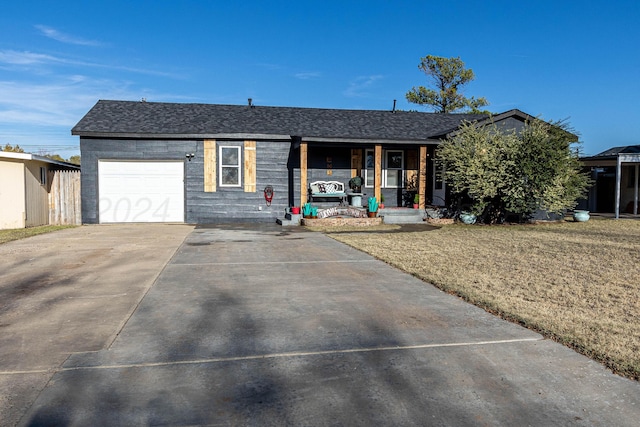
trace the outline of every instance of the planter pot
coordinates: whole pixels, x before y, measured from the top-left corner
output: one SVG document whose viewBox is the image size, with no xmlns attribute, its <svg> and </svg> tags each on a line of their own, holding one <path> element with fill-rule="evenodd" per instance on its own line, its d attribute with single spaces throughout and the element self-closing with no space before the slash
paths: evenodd
<svg viewBox="0 0 640 427">
<path fill-rule="evenodd" d="M 414 203 L 413 205 L 413 209 L 419 209 L 419 204 Z"/>
<path fill-rule="evenodd" d="M 379 203 L 379 209 L 384 209 L 384 203 Z"/>
<path fill-rule="evenodd" d="M 476 221 L 476 215 L 471 214 L 467 213 L 463 213 L 461 214 L 460 215 L 460 220 L 465 224 L 474 224 Z"/>
<path fill-rule="evenodd" d="M 300 207 L 291 207 L 291 214 L 300 214 Z"/>
<path fill-rule="evenodd" d="M 375 218 L 377 216 L 377 212 L 368 212 L 368 217 L 371 218 Z"/>
<path fill-rule="evenodd" d="M 573 217 L 574 221 L 579 222 L 585 222 L 589 220 L 590 216 L 589 211 L 583 210 L 575 210 L 573 213 Z"/>
</svg>

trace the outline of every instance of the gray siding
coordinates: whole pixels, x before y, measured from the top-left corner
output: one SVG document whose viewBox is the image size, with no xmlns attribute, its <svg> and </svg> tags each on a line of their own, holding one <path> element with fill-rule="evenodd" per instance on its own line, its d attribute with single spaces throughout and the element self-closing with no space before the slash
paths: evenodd
<svg viewBox="0 0 640 427">
<path fill-rule="evenodd" d="M 351 152 L 349 148 L 333 147 L 326 147 L 310 146 L 308 156 L 308 183 L 316 181 L 340 181 L 345 185 L 345 189 L 348 189 L 348 183 L 351 177 L 351 163 L 350 165 Z"/>
<path fill-rule="evenodd" d="M 299 155 L 297 151 L 292 151 L 290 141 L 258 141 L 256 149 L 256 192 L 244 192 L 244 188 L 219 188 L 214 192 L 204 192 L 204 145 L 202 140 L 140 140 L 83 138 L 80 140 L 83 165 L 81 193 L 82 197 L 82 222 L 88 224 L 99 223 L 98 160 L 180 160 L 185 162 L 185 222 L 197 224 L 224 222 L 272 222 L 278 217 L 283 217 L 287 207 L 299 203 L 299 184 L 295 187 L 292 183 L 299 182 L 299 168 L 293 168 L 300 162 L 294 157 Z M 268 184 L 274 188 L 274 197 L 270 206 L 266 205 L 263 190 Z M 218 141 L 227 145 L 243 145 L 243 141 Z M 195 157 L 190 161 L 186 161 L 186 153 L 194 153 Z"/>
<path fill-rule="evenodd" d="M 197 141 L 179 140 L 136 140 L 114 139 L 97 139 L 81 138 L 80 143 L 82 162 L 81 189 L 82 207 L 82 222 L 86 224 L 94 224 L 99 222 L 98 165 L 98 160 L 179 160 L 186 162 L 185 154 L 197 151 L 202 144 Z M 187 176 L 184 182 L 188 182 L 189 164 L 186 169 Z"/>
<path fill-rule="evenodd" d="M 288 167 L 290 159 L 290 151 L 291 143 L 287 141 L 256 141 L 256 192 L 245 192 L 243 188 L 223 188 L 219 186 L 215 192 L 204 192 L 204 168 L 202 152 L 203 146 L 201 142 L 198 147 L 200 151 L 187 167 L 187 207 L 186 214 L 187 222 L 201 224 L 224 222 L 274 222 L 276 218 L 283 218 L 287 207 L 294 203 L 290 200 L 290 183 Z M 267 206 L 264 194 L 265 186 L 273 186 L 274 194 L 271 206 Z M 218 144 L 243 146 L 243 141 L 218 141 Z"/>
<path fill-rule="evenodd" d="M 503 131 L 511 131 L 515 129 L 518 134 L 524 129 L 525 122 L 516 118 L 509 117 L 500 121 L 496 122 L 496 126 Z"/>
</svg>

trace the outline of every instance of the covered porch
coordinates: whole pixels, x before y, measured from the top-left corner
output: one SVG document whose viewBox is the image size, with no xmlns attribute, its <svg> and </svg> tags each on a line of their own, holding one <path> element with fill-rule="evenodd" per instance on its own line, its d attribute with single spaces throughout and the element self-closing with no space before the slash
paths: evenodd
<svg viewBox="0 0 640 427">
<path fill-rule="evenodd" d="M 375 197 L 378 202 L 383 202 L 386 208 L 412 207 L 416 197 L 419 209 L 424 210 L 426 206 L 433 203 L 434 195 L 444 204 L 444 190 L 440 195 L 438 187 L 434 185 L 433 154 L 437 144 L 413 143 L 391 143 L 387 141 L 371 142 L 359 142 L 323 141 L 303 139 L 296 144 L 299 166 L 299 193 L 293 197 L 303 204 L 310 200 L 310 185 L 315 181 L 337 181 L 343 183 L 347 194 L 355 192 L 349 186 L 349 181 L 355 177 L 361 177 L 363 185 L 359 191 L 364 206 L 369 197 Z"/>
<path fill-rule="evenodd" d="M 639 204 L 640 146 L 630 146 L 628 147 L 616 147 L 594 156 L 581 159 L 586 167 L 590 169 L 592 179 L 595 183 L 590 190 L 586 202 L 586 208 L 591 211 L 602 213 L 613 213 L 616 220 L 624 214 L 635 216 L 639 215 L 640 209 Z"/>
</svg>

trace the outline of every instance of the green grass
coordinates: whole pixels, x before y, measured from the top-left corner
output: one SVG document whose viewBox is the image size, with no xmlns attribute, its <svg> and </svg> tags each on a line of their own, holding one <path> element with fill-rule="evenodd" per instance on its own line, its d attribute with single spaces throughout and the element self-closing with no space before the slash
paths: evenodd
<svg viewBox="0 0 640 427">
<path fill-rule="evenodd" d="M 615 372 L 633 379 L 640 379 L 640 220 L 591 220 L 584 223 L 568 222 L 530 225 L 488 226 L 467 226 L 458 224 L 440 227 L 424 227 L 408 231 L 398 226 L 385 226 L 363 229 L 321 229 L 331 237 L 370 254 L 419 278 L 504 318 L 521 324 L 570 347 L 604 364 Z"/>
<path fill-rule="evenodd" d="M 64 225 L 60 226 L 42 226 L 17 229 L 0 230 L 0 244 L 2 244 L 10 241 L 17 240 L 37 235 L 56 231 L 68 228 L 72 228 L 77 226 L 69 225 Z"/>
</svg>

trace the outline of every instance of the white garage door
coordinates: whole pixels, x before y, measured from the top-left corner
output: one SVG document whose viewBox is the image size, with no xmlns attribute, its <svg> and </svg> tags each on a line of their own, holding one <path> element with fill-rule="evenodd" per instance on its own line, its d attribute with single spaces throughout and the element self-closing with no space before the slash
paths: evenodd
<svg viewBox="0 0 640 427">
<path fill-rule="evenodd" d="M 99 190 L 99 223 L 146 222 L 184 222 L 184 162 L 140 161 L 99 161 L 98 168 Z"/>
</svg>

